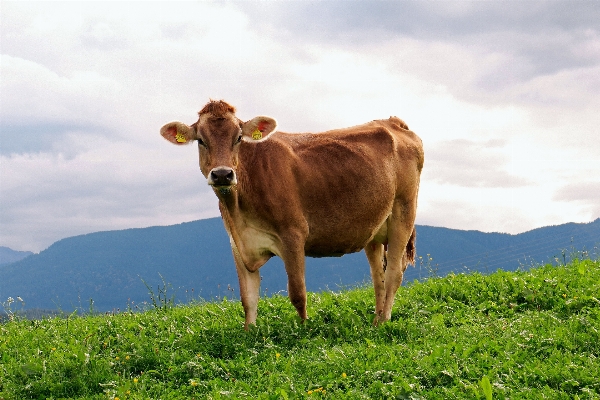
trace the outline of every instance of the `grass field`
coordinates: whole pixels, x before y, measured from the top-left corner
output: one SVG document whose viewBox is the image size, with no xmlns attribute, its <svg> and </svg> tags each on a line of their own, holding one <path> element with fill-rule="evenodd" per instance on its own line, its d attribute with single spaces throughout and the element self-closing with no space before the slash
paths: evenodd
<svg viewBox="0 0 600 400">
<path fill-rule="evenodd" d="M 228 399 L 232 398 L 433 399 L 600 399 L 600 261 L 577 260 L 565 266 L 545 266 L 526 271 L 452 275 L 409 284 L 399 290 L 391 322 L 373 328 L 373 289 L 362 288 L 336 293 L 309 294 L 309 321 L 301 325 L 288 299 L 281 296 L 260 300 L 258 326 L 247 332 L 243 330 L 243 311 L 238 300 L 173 307 L 168 301 L 158 302 L 154 309 L 141 313 L 45 319 L 36 321 L 16 320 L 0 325 L 0 399 L 48 399 L 71 398 L 108 399 Z"/>
</svg>

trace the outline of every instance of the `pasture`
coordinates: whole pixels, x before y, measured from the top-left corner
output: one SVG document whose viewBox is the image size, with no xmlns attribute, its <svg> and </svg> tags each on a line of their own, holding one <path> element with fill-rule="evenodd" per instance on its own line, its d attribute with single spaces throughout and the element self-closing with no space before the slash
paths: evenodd
<svg viewBox="0 0 600 400">
<path fill-rule="evenodd" d="M 247 332 L 243 328 L 243 309 L 238 300 L 175 306 L 163 298 L 146 312 L 88 316 L 73 315 L 34 321 L 16 319 L 0 325 L 0 400 L 77 398 L 94 399 L 222 399 L 245 398 L 282 399 L 386 399 L 390 398 L 435 399 L 540 399 L 600 399 L 600 260 L 576 260 L 564 266 L 541 266 L 527 271 L 461 274 L 415 282 L 399 289 L 390 322 L 374 328 L 373 288 L 356 288 L 337 293 L 308 294 L 309 319 L 303 325 L 286 297 L 276 296 L 260 300 L 258 324 Z"/>
</svg>

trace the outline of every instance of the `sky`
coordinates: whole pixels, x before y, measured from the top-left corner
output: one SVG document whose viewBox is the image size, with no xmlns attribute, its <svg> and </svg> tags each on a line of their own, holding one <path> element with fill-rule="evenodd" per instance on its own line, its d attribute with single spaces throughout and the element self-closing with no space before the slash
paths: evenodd
<svg viewBox="0 0 600 400">
<path fill-rule="evenodd" d="M 198 112 L 209 99 L 222 99 L 237 107 L 237 116 L 245 121 L 263 114 L 276 118 L 280 131 L 315 132 L 350 126 L 395 115 L 403 119 L 423 140 L 425 151 L 417 223 L 459 229 L 514 233 L 570 222 L 590 222 L 600 216 L 600 2 L 596 1 L 442 1 L 129 2 L 8 2 L 0 2 L 0 246 L 38 252 L 65 237 L 99 231 L 175 224 L 219 215 L 217 199 L 199 171 L 196 146 L 172 146 L 159 135 L 160 126 L 172 120 L 195 123 Z"/>
</svg>

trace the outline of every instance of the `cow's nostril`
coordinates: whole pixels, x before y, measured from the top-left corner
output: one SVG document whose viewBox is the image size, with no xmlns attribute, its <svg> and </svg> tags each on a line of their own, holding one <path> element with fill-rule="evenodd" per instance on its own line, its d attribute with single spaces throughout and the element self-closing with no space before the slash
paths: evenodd
<svg viewBox="0 0 600 400">
<path fill-rule="evenodd" d="M 210 173 L 209 180 L 209 184 L 215 186 L 228 186 L 236 183 L 235 172 L 230 168 L 226 168 L 222 167 L 213 169 Z"/>
</svg>

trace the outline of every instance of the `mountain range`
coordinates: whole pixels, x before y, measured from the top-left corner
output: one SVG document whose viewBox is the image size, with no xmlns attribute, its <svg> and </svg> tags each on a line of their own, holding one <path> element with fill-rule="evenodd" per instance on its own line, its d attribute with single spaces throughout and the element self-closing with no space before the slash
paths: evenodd
<svg viewBox="0 0 600 400">
<path fill-rule="evenodd" d="M 26 309 L 34 308 L 60 310 L 67 312 L 75 310 L 88 311 L 92 306 L 95 311 L 135 308 L 151 301 L 151 291 L 156 298 L 160 295 L 169 299 L 174 296 L 175 302 L 186 302 L 193 299 L 238 298 L 238 282 L 228 236 L 219 217 L 174 225 L 93 233 L 67 238 L 56 242 L 38 254 L 31 254 L 18 261 L 0 265 L 0 300 L 18 296 L 24 300 Z M 405 282 L 435 276 L 443 276 L 451 272 L 466 272 L 473 271 L 492 272 L 498 269 L 513 270 L 541 263 L 567 261 L 575 253 L 587 252 L 590 257 L 597 258 L 600 244 L 600 218 L 590 223 L 572 223 L 541 228 L 515 235 L 500 233 L 487 233 L 417 225 L 417 261 L 415 267 L 409 267 L 405 274 Z M 361 252 L 337 258 L 307 258 L 306 279 L 308 291 L 335 290 L 371 282 L 369 268 L 365 255 Z M 268 295 L 278 292 L 285 293 L 287 281 L 283 263 L 275 256 L 261 270 L 261 294 Z"/>
</svg>

